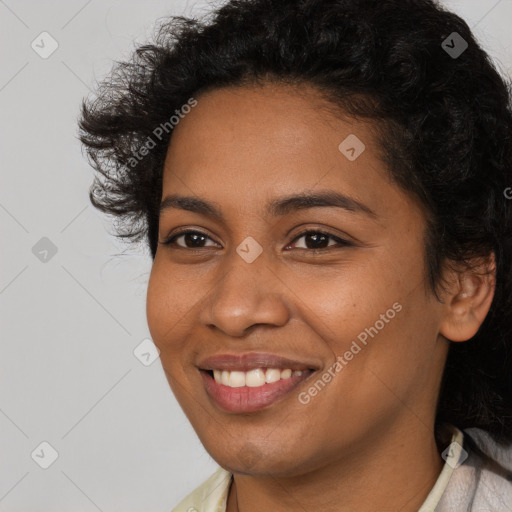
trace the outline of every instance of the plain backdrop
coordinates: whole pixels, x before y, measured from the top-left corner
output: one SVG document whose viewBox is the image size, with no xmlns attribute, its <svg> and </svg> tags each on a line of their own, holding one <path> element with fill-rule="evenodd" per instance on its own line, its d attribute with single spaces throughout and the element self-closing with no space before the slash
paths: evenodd
<svg viewBox="0 0 512 512">
<path fill-rule="evenodd" d="M 146 289 L 151 267 L 149 252 L 128 250 L 112 236 L 113 224 L 89 204 L 88 191 L 94 174 L 83 156 L 77 137 L 76 121 L 81 100 L 110 69 L 113 60 L 127 59 L 135 44 L 144 42 L 152 36 L 155 20 L 173 14 L 200 15 L 210 9 L 206 2 L 171 0 L 0 0 L 0 143 L 1 165 L 0 211 L 1 230 L 0 303 L 1 332 L 0 383 L 0 512 L 95 512 L 168 512 L 218 467 L 203 448 L 171 392 L 158 358 L 148 365 L 147 347 L 149 335 L 145 310 Z M 512 0 L 453 0 L 446 4 L 465 19 L 503 73 L 512 74 Z"/>
</svg>

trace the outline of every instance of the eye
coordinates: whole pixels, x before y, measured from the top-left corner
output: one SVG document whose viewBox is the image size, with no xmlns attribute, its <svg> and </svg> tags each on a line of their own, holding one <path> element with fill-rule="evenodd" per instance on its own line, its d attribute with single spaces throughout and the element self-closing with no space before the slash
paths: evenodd
<svg viewBox="0 0 512 512">
<path fill-rule="evenodd" d="M 295 248 L 303 249 L 320 250 L 329 248 L 336 245 L 336 243 L 340 246 L 352 246 L 353 244 L 329 233 L 317 230 L 307 230 L 298 235 L 293 241 L 292 244 L 303 237 L 304 239 L 302 246 L 296 246 Z M 330 244 L 329 241 L 334 241 L 334 244 Z"/>
<path fill-rule="evenodd" d="M 159 242 L 163 245 L 170 245 L 168 246 L 176 245 L 180 248 L 189 249 L 200 248 L 205 247 L 204 242 L 209 239 L 213 242 L 213 241 L 209 236 L 200 231 L 189 229 L 185 229 L 167 238 L 163 242 Z M 183 239 L 184 245 L 176 242 L 180 239 Z M 191 243 L 190 247 L 187 243 Z M 216 243 L 212 244 L 216 246 Z"/>
<path fill-rule="evenodd" d="M 327 249 L 334 246 L 353 246 L 353 244 L 339 237 L 323 231 L 310 229 L 298 235 L 287 248 L 302 238 L 305 238 L 301 246 L 296 245 L 295 248 L 302 249 L 309 249 L 313 251 L 318 250 Z M 209 240 L 214 243 L 209 245 L 214 246 L 219 245 L 207 235 L 201 231 L 190 229 L 185 229 L 168 237 L 162 242 L 158 242 L 163 245 L 174 246 L 184 249 L 200 249 L 209 246 L 205 243 Z M 176 242 L 181 239 L 183 243 Z"/>
</svg>

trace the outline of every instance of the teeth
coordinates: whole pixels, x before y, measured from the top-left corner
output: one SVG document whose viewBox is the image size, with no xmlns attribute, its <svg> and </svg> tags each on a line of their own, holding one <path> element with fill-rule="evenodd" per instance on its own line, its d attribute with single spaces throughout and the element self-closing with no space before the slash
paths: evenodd
<svg viewBox="0 0 512 512">
<path fill-rule="evenodd" d="M 239 371 L 231 371 L 229 377 L 229 386 L 234 388 L 237 387 L 241 387 L 245 386 L 246 382 L 245 381 L 245 372 Z"/>
<path fill-rule="evenodd" d="M 267 369 L 266 372 L 266 380 L 265 378 L 266 383 L 272 383 L 277 381 L 280 380 L 281 376 L 281 372 L 279 369 L 275 369 L 271 368 L 273 369 Z"/>
<path fill-rule="evenodd" d="M 257 368 L 246 372 L 240 371 L 213 370 L 214 378 L 216 382 L 233 388 L 246 386 L 249 387 L 259 387 L 267 383 L 271 383 L 276 382 L 282 379 L 284 380 L 293 377 L 302 375 L 304 372 L 300 370 L 283 369 L 271 368 L 266 369 L 262 368 Z"/>
<path fill-rule="evenodd" d="M 257 387 L 262 386 L 265 382 L 265 373 L 263 369 L 258 368 L 245 373 L 245 385 L 249 387 Z"/>
<path fill-rule="evenodd" d="M 292 371 L 291 369 L 285 369 L 281 371 L 281 379 L 287 379 L 291 377 Z"/>
</svg>

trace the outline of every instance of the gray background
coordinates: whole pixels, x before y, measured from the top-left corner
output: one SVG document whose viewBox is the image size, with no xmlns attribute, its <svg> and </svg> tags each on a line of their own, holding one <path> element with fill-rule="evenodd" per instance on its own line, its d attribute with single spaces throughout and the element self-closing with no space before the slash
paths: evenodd
<svg viewBox="0 0 512 512">
<path fill-rule="evenodd" d="M 113 60 L 127 58 L 136 43 L 149 39 L 156 19 L 172 14 L 199 15 L 209 10 L 207 2 L 169 0 L 135 1 L 105 0 L 0 0 L 0 86 L 1 132 L 0 143 L 2 182 L 0 190 L 1 250 L 0 285 L 1 340 L 0 379 L 0 512 L 109 511 L 169 511 L 218 467 L 202 447 L 173 396 L 158 359 L 146 366 L 148 357 L 138 359 L 133 351 L 149 334 L 145 312 L 145 298 L 151 263 L 149 252 L 129 250 L 112 236 L 113 225 L 89 204 L 88 191 L 93 174 L 83 156 L 75 133 L 79 102 L 109 69 Z M 504 73 L 512 76 L 512 0 L 456 0 L 445 3 L 464 18 Z M 45 60 L 30 46 L 34 39 L 47 52 L 51 42 L 38 36 L 46 30 L 60 46 Z M 52 452 L 43 442 L 49 443 L 59 456 L 46 470 L 39 466 L 51 463 Z"/>
</svg>

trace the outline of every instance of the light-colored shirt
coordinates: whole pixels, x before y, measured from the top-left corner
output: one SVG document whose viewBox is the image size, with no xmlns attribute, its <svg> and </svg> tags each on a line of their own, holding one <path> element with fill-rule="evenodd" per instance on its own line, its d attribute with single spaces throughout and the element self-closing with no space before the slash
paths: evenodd
<svg viewBox="0 0 512 512">
<path fill-rule="evenodd" d="M 445 462 L 436 482 L 418 512 L 512 512 L 512 444 L 507 448 L 499 448 L 485 431 L 478 429 L 468 429 L 467 433 L 478 440 L 477 447 L 483 447 L 485 452 L 490 454 L 502 464 L 497 465 L 491 464 L 466 442 L 464 433 L 455 426 L 446 424 L 445 428 L 450 437 L 442 454 Z M 178 504 L 171 512 L 226 512 L 227 498 L 233 474 L 220 467 L 211 476 Z"/>
</svg>

